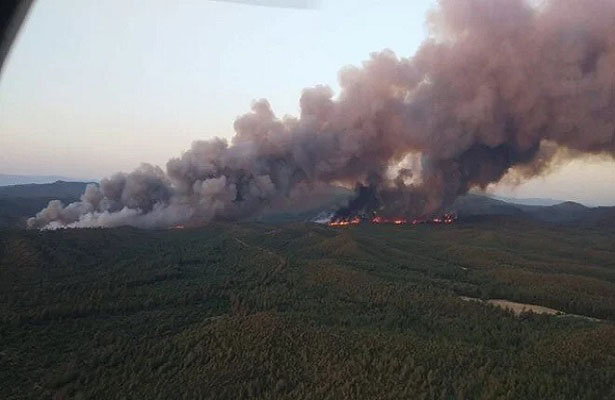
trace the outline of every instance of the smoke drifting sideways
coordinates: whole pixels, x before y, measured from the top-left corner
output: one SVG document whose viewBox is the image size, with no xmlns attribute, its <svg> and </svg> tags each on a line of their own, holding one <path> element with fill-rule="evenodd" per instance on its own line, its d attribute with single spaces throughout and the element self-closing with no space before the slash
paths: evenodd
<svg viewBox="0 0 615 400">
<path fill-rule="evenodd" d="M 338 73 L 341 90 L 337 98 L 329 87 L 319 86 L 305 89 L 300 99 L 300 117 L 276 118 L 266 100 L 255 101 L 250 112 L 235 120 L 235 134 L 230 143 L 222 139 L 194 142 L 190 150 L 166 163 L 166 171 L 147 164 L 130 173 L 119 173 L 86 190 L 80 201 L 65 206 L 56 200 L 27 222 L 31 228 L 134 226 L 148 228 L 244 218 L 282 206 L 298 207 L 333 184 L 359 188 L 356 199 L 350 202 L 344 213 L 358 213 L 368 206 L 382 215 L 411 216 L 436 212 L 473 187 L 483 187 L 502 178 L 511 168 L 526 178 L 546 171 L 560 148 L 568 155 L 597 154 L 615 155 L 615 2 L 610 0 L 548 0 L 537 3 L 521 0 L 443 0 L 428 15 L 429 36 L 411 58 L 399 58 L 388 49 L 374 54 L 360 67 L 345 67 Z"/>
</svg>

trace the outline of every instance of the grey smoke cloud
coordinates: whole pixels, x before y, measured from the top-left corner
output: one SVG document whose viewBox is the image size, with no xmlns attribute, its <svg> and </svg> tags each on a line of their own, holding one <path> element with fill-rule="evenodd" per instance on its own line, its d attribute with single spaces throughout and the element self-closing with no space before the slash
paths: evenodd
<svg viewBox="0 0 615 400">
<path fill-rule="evenodd" d="M 300 117 L 277 118 L 264 98 L 253 103 L 251 111 L 235 120 L 235 135 L 230 142 L 219 138 L 194 142 L 190 149 L 167 163 L 166 171 L 146 164 L 128 174 L 119 173 L 86 190 L 80 201 L 66 206 L 55 201 L 27 222 L 33 228 L 133 225 L 148 228 L 189 222 L 204 223 L 213 219 L 236 219 L 251 216 L 291 199 L 299 206 L 310 199 L 310 188 L 331 184 L 369 188 L 370 204 L 377 204 L 379 213 L 413 216 L 436 212 L 473 187 L 483 187 L 499 180 L 513 167 L 526 177 L 539 174 L 549 167 L 558 148 L 567 148 L 567 154 L 615 154 L 615 2 L 611 0 L 550 0 L 536 5 L 524 0 L 443 0 L 428 16 L 430 35 L 411 58 L 400 58 L 388 50 L 375 53 L 360 67 L 345 67 L 338 73 L 341 90 L 337 98 L 329 87 L 319 86 L 305 89 L 300 99 Z M 417 154 L 421 162 L 403 166 L 392 176 L 391 168 L 411 156 Z"/>
</svg>

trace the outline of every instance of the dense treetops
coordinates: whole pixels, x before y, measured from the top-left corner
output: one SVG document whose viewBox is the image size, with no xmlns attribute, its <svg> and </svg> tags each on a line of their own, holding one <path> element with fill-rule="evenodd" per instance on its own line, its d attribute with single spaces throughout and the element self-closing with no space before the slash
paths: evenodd
<svg viewBox="0 0 615 400">
<path fill-rule="evenodd" d="M 343 230 L 316 225 L 215 224 L 199 229 L 146 231 L 124 228 L 107 230 L 7 231 L 0 232 L 0 398 L 266 398 L 362 398 L 489 399 L 572 398 L 601 399 L 615 397 L 615 238 L 615 230 L 572 229 L 500 218 L 445 226 L 361 226 Z M 485 299 L 504 299 L 556 308 L 564 313 L 600 318 L 601 322 L 564 315 L 516 314 L 484 303 L 463 301 L 462 296 Z"/>
</svg>

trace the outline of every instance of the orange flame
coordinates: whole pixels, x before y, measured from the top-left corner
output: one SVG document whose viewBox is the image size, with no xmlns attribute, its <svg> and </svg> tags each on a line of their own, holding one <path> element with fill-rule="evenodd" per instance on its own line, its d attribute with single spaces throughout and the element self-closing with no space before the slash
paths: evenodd
<svg viewBox="0 0 615 400">
<path fill-rule="evenodd" d="M 381 216 L 375 216 L 368 220 L 364 220 L 357 216 L 350 218 L 342 218 L 331 220 L 328 224 L 329 226 L 338 227 L 343 227 L 351 225 L 357 225 L 368 221 L 374 224 L 388 224 L 399 225 L 410 224 L 414 225 L 421 224 L 452 224 L 457 218 L 456 213 L 446 213 L 441 216 L 437 216 L 432 218 L 426 219 L 425 218 L 409 220 L 403 217 L 398 217 L 388 218 Z"/>
</svg>

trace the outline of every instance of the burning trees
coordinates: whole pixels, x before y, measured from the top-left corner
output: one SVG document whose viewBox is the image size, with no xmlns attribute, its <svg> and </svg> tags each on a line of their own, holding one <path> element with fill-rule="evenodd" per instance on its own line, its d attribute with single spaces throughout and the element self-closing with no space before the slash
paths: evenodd
<svg viewBox="0 0 615 400">
<path fill-rule="evenodd" d="M 418 218 L 410 219 L 403 217 L 385 217 L 376 215 L 370 218 L 365 217 L 363 218 L 356 216 L 349 218 L 337 218 L 333 217 L 327 224 L 333 227 L 343 227 L 362 224 L 373 224 L 377 225 L 381 224 L 400 225 L 407 225 L 432 224 L 437 225 L 444 224 L 446 225 L 454 223 L 457 219 L 457 214 L 453 212 L 451 212 L 427 218 Z"/>
</svg>

